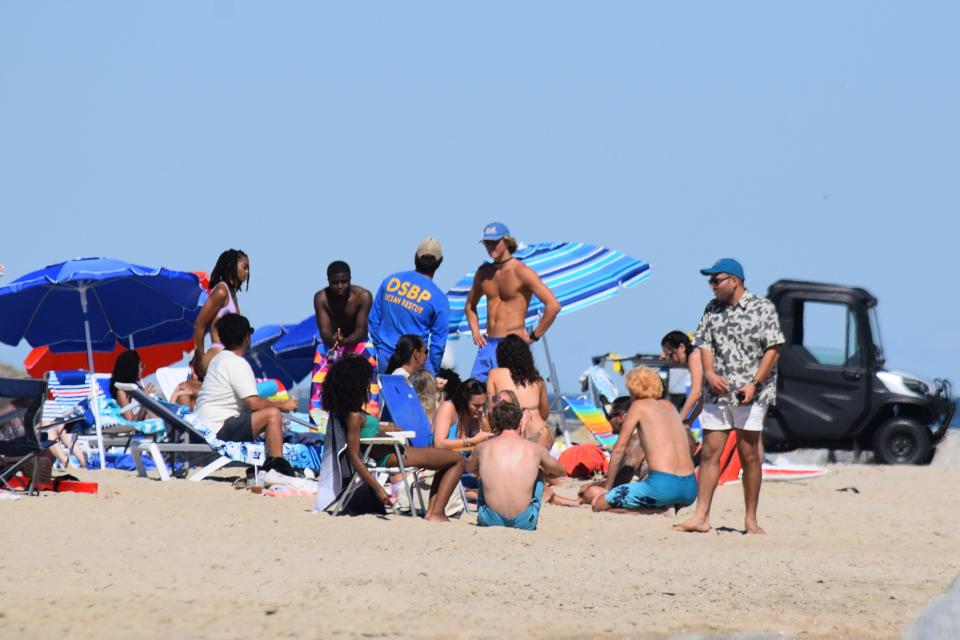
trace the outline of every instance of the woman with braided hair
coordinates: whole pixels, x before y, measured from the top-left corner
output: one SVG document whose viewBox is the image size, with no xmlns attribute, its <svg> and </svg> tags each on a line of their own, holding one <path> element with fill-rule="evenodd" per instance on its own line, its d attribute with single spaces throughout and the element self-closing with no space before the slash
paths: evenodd
<svg viewBox="0 0 960 640">
<path fill-rule="evenodd" d="M 249 287 L 250 268 L 248 256 L 242 250 L 229 249 L 221 253 L 210 276 L 209 295 L 195 320 L 194 331 L 195 350 L 191 365 L 197 378 L 201 380 L 205 374 L 208 366 L 213 357 L 223 349 L 215 325 L 216 320 L 229 313 L 240 313 L 236 296 L 244 282 Z M 209 349 L 205 349 L 205 335 L 210 332 L 211 342 Z"/>
</svg>

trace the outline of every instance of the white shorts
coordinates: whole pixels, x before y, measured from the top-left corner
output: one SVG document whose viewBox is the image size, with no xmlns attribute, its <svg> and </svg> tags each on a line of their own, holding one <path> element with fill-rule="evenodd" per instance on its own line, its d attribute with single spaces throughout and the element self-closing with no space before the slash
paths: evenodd
<svg viewBox="0 0 960 640">
<path fill-rule="evenodd" d="M 762 431 L 765 414 L 767 409 L 765 405 L 756 404 L 744 405 L 727 405 L 705 404 L 699 417 L 703 430 L 720 430 L 739 429 L 747 431 Z"/>
</svg>

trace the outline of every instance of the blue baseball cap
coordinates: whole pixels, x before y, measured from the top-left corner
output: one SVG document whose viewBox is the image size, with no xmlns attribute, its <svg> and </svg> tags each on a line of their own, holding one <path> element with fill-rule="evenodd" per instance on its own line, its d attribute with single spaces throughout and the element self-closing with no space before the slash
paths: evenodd
<svg viewBox="0 0 960 640">
<path fill-rule="evenodd" d="M 711 275 L 723 273 L 738 277 L 741 281 L 745 280 L 744 272 L 742 266 L 737 260 L 730 258 L 720 258 L 710 267 L 700 270 L 701 275 Z"/>
<path fill-rule="evenodd" d="M 481 242 L 488 241 L 495 241 L 510 235 L 507 227 L 505 224 L 498 222 L 490 222 L 484 228 Z"/>
</svg>

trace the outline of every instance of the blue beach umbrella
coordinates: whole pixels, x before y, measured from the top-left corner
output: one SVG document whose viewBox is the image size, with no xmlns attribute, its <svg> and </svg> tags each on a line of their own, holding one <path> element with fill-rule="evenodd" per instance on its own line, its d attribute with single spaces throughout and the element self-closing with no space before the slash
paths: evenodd
<svg viewBox="0 0 960 640">
<path fill-rule="evenodd" d="M 147 345 L 169 342 L 177 327 L 189 326 L 190 331 L 179 339 L 186 339 L 192 330 L 191 312 L 195 318 L 200 289 L 198 277 L 192 273 L 147 267 L 109 258 L 78 258 L 31 272 L 0 288 L 0 342 L 15 346 L 24 339 L 33 347 L 48 345 L 55 351 L 68 351 L 82 344 L 87 352 L 89 371 L 93 374 L 93 353 L 95 345 L 112 349 L 117 341 Z"/>
<path fill-rule="evenodd" d="M 309 357 L 312 361 L 316 347 L 321 338 L 314 314 L 306 318 L 292 327 L 288 333 L 274 343 L 271 348 L 275 354 L 296 357 Z"/>
<path fill-rule="evenodd" d="M 275 353 L 272 347 L 275 343 L 294 329 L 298 325 L 289 324 L 285 325 L 268 325 L 257 328 L 252 337 L 250 350 L 246 356 L 258 377 L 278 379 L 289 389 L 310 373 L 313 363 L 313 351 L 306 356 L 296 350 L 282 354 Z"/>
<path fill-rule="evenodd" d="M 605 247 L 573 242 L 548 242 L 521 247 L 514 255 L 537 273 L 558 299 L 562 308 L 560 312 L 562 316 L 613 297 L 622 291 L 636 286 L 650 276 L 650 266 L 646 262 Z M 474 278 L 475 270 L 468 273 L 454 284 L 447 294 L 450 305 L 449 333 L 451 337 L 471 334 L 465 313 L 466 300 Z M 543 303 L 535 297 L 531 301 L 524 323 L 529 328 L 535 325 L 544 308 Z M 486 298 L 482 298 L 477 309 L 481 331 L 486 330 L 487 316 Z"/>
</svg>

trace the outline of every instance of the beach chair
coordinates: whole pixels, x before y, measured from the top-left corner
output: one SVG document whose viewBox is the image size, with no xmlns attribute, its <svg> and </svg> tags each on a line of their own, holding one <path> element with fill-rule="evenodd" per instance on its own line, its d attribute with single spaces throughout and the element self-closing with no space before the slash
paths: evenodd
<svg viewBox="0 0 960 640">
<path fill-rule="evenodd" d="M 200 424 L 193 414 L 185 413 L 181 416 L 175 407 L 160 402 L 135 385 L 118 383 L 118 387 L 128 393 L 138 402 L 163 420 L 172 433 L 186 439 L 191 436 L 201 442 L 136 442 L 130 449 L 140 477 L 147 477 L 142 458 L 144 453 L 151 456 L 156 464 L 161 480 L 168 480 L 170 476 L 163 459 L 163 453 L 205 454 L 215 459 L 187 479 L 194 481 L 200 481 L 231 462 L 260 468 L 266 461 L 265 445 L 261 442 L 232 442 L 220 440 L 210 429 Z M 321 458 L 321 447 L 314 444 L 283 443 L 283 456 L 294 468 L 319 470 Z"/>
<path fill-rule="evenodd" d="M 411 486 L 407 474 L 412 473 L 414 477 L 422 471 L 419 467 L 405 466 L 401 446 L 415 436 L 415 432 L 409 431 L 391 432 L 386 436 L 367 438 L 361 438 L 360 442 L 363 449 L 362 460 L 371 474 L 381 482 L 386 479 L 389 475 L 398 474 L 402 476 L 404 488 L 410 505 L 409 516 L 416 516 L 416 509 L 414 505 L 414 495 L 417 496 L 421 511 L 426 512 L 426 506 L 419 483 L 414 481 Z M 351 499 L 364 484 L 358 473 L 355 470 L 339 497 L 328 510 L 333 515 L 339 515 L 348 511 Z M 395 466 L 386 466 L 378 465 L 372 458 L 370 452 L 377 445 L 392 446 L 399 463 Z M 395 504 L 394 513 L 399 515 L 399 511 Z"/>
<path fill-rule="evenodd" d="M 27 489 L 28 496 L 36 493 L 40 470 L 39 465 L 41 454 L 56 442 L 48 439 L 37 426 L 41 419 L 43 405 L 47 396 L 47 387 L 44 380 L 0 378 L 0 432 L 17 435 L 7 440 L 0 440 L 0 486 L 12 490 L 14 486 L 10 481 L 20 471 L 32 463 L 32 471 Z"/>
<path fill-rule="evenodd" d="M 618 436 L 613 432 L 610 424 L 603 410 L 595 404 L 593 399 L 586 395 L 575 397 L 565 395 L 562 399 L 598 442 L 602 449 L 610 451 L 616 443 Z"/>
</svg>

